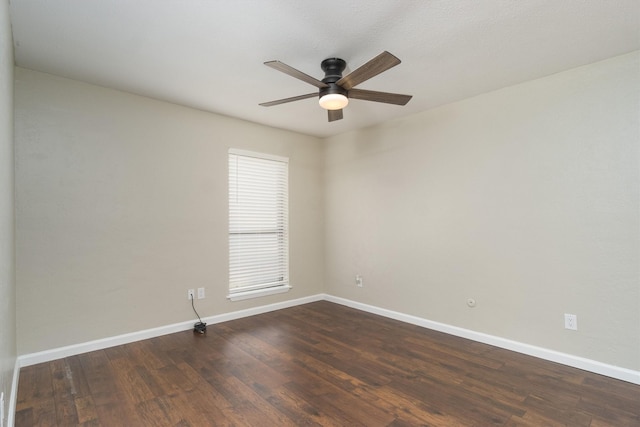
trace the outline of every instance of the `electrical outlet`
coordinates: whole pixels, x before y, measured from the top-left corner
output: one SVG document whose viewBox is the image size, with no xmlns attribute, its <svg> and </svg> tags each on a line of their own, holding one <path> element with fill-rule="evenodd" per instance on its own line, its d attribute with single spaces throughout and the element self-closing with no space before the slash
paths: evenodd
<svg viewBox="0 0 640 427">
<path fill-rule="evenodd" d="M 359 287 L 363 287 L 363 281 L 362 276 L 358 275 L 357 274 L 355 278 L 356 282 L 356 285 Z"/>
<path fill-rule="evenodd" d="M 565 329 L 573 330 L 577 330 L 578 329 L 577 324 L 577 315 L 571 314 L 566 314 L 565 312 L 564 316 L 565 320 Z"/>
<path fill-rule="evenodd" d="M 195 297 L 195 293 L 194 289 L 189 289 L 188 292 L 188 298 L 189 300 L 193 300 Z"/>
<path fill-rule="evenodd" d="M 197 289 L 197 298 L 200 299 L 204 299 L 205 297 L 205 288 L 203 287 Z"/>
</svg>

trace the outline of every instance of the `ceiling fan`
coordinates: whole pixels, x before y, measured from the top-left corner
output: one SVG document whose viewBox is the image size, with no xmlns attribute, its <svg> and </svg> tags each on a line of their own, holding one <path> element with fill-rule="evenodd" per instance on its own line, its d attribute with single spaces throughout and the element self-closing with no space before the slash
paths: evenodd
<svg viewBox="0 0 640 427">
<path fill-rule="evenodd" d="M 328 122 L 343 119 L 343 109 L 348 103 L 350 98 L 355 99 L 401 105 L 406 105 L 413 96 L 368 90 L 355 89 L 354 87 L 375 76 L 401 63 L 398 58 L 388 52 L 383 52 L 343 78 L 342 73 L 346 67 L 346 62 L 338 58 L 329 58 L 321 61 L 321 69 L 325 72 L 325 76 L 322 80 L 318 80 L 277 60 L 265 62 L 264 64 L 275 69 L 319 88 L 318 92 L 306 94 L 259 104 L 259 105 L 267 107 L 310 98 L 318 96 L 320 106 L 328 111 Z"/>
</svg>

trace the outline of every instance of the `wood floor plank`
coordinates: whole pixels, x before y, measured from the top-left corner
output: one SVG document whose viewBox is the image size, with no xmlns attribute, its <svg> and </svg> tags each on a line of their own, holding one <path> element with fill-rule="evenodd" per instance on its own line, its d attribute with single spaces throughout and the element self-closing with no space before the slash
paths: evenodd
<svg viewBox="0 0 640 427">
<path fill-rule="evenodd" d="M 53 398 L 56 410 L 56 419 L 58 425 L 74 425 L 79 423 L 78 416 L 74 399 L 75 399 L 76 392 L 72 374 L 64 358 L 50 363 L 53 389 Z"/>
<path fill-rule="evenodd" d="M 622 400 L 612 399 L 604 393 L 601 398 L 596 399 L 589 397 L 582 396 L 577 406 L 577 410 L 583 411 L 593 415 L 593 417 L 602 421 L 606 420 L 616 426 L 640 426 L 640 399 L 634 394 L 636 400 L 626 404 Z"/>
<path fill-rule="evenodd" d="M 90 396 L 90 391 L 83 368 L 81 362 L 81 357 L 84 357 L 79 355 L 75 355 L 64 359 L 66 365 L 68 369 L 67 373 L 70 377 L 70 381 L 72 382 L 74 392 L 76 397 Z"/>
<path fill-rule="evenodd" d="M 493 426 L 640 426 L 640 386 L 370 314 L 328 302 L 322 301 L 209 326 L 205 335 L 182 332 L 92 352 L 21 369 L 15 416 L 15 426 L 276 426 Z"/>
<path fill-rule="evenodd" d="M 58 426 L 55 409 L 55 403 L 51 400 L 39 400 L 34 402 L 27 407 L 24 407 L 16 411 L 16 416 L 15 421 L 16 425 L 33 426 L 40 426 L 44 427 L 53 426 Z M 17 424 L 23 422 L 26 424 Z"/>
<path fill-rule="evenodd" d="M 263 390 L 263 395 L 268 402 L 279 410 L 283 414 L 293 421 L 296 426 L 330 426 L 337 425 L 336 421 L 319 412 L 317 408 L 308 402 L 305 401 L 295 394 L 290 393 L 285 387 L 280 387 L 276 389 L 267 389 Z"/>
<path fill-rule="evenodd" d="M 17 400 L 17 409 L 30 406 L 33 401 L 50 400 L 53 398 L 53 386 L 49 364 L 40 364 L 27 367 L 21 370 L 20 379 L 25 381 Z"/>
<path fill-rule="evenodd" d="M 74 399 L 74 404 L 76 408 L 76 412 L 78 417 L 78 424 L 89 424 L 94 422 L 97 423 L 98 417 L 93 399 L 90 395 L 86 395 L 88 396 L 76 397 Z"/>
<path fill-rule="evenodd" d="M 132 361 L 126 358 L 111 360 L 111 366 L 113 367 L 114 379 L 118 385 L 119 389 L 123 391 L 126 396 L 126 399 L 135 404 L 152 398 L 156 396 L 140 374 L 138 370 L 140 367 L 131 363 Z"/>
<path fill-rule="evenodd" d="M 538 427 L 542 426 L 549 427 L 565 427 L 568 425 L 564 422 L 561 422 L 547 417 L 541 414 L 537 413 L 529 412 L 520 417 L 521 416 L 512 416 L 510 420 L 504 426 L 513 427 Z M 594 427 L 592 425 L 588 424 L 586 425 L 590 427 Z M 610 424 L 608 427 L 612 427 Z"/>
<path fill-rule="evenodd" d="M 388 386 L 375 390 L 375 394 L 381 398 L 381 400 L 387 402 L 398 411 L 400 419 L 405 422 L 415 419 L 420 420 L 412 425 L 420 425 L 424 424 L 428 425 L 441 426 L 461 427 L 466 426 L 462 417 L 460 417 L 455 413 L 442 413 L 441 411 L 428 407 L 423 400 L 417 399 L 407 395 L 396 388 Z"/>
</svg>

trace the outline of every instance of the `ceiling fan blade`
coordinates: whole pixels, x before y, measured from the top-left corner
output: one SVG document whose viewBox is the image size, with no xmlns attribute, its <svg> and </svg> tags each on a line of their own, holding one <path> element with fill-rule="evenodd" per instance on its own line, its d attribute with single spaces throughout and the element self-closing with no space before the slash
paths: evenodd
<svg viewBox="0 0 640 427">
<path fill-rule="evenodd" d="M 268 107 L 295 101 L 306 99 L 314 97 L 318 97 L 318 93 L 311 93 L 309 94 L 301 95 L 293 97 L 277 100 L 263 103 L 259 104 L 261 106 Z"/>
<path fill-rule="evenodd" d="M 330 122 L 343 119 L 343 111 L 344 110 L 341 109 L 337 110 L 327 110 L 328 112 L 328 121 Z"/>
<path fill-rule="evenodd" d="M 281 62 L 276 60 L 270 61 L 264 63 L 265 65 L 289 75 L 319 88 L 325 88 L 329 86 L 321 81 Z"/>
<path fill-rule="evenodd" d="M 352 89 L 348 91 L 348 97 L 352 99 L 357 99 L 369 101 L 380 102 L 399 105 L 406 105 L 413 96 L 407 95 L 375 91 L 356 89 Z"/>
<path fill-rule="evenodd" d="M 354 71 L 338 80 L 336 84 L 347 90 L 348 90 L 369 79 L 401 63 L 401 62 L 398 58 L 386 51 L 377 56 L 358 68 Z"/>
</svg>

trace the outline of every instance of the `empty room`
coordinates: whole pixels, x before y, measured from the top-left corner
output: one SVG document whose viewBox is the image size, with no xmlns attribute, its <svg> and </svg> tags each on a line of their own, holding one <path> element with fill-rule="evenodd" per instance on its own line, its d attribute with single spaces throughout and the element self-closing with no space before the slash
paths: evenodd
<svg viewBox="0 0 640 427">
<path fill-rule="evenodd" d="M 0 426 L 640 426 L 640 3 L 636 0 L 490 0 L 162 1 L 0 0 Z"/>
</svg>

